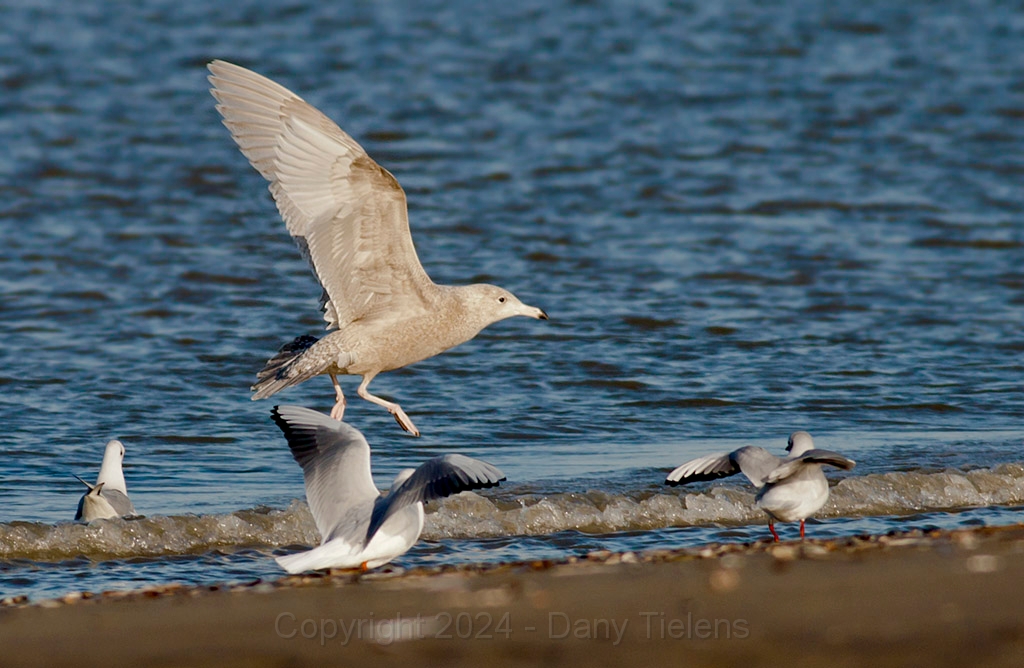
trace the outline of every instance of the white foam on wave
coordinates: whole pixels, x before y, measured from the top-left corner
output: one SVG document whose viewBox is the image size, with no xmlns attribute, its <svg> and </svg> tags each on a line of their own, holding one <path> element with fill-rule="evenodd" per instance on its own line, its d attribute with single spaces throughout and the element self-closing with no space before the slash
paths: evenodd
<svg viewBox="0 0 1024 668">
<path fill-rule="evenodd" d="M 464 537 L 468 528 L 472 536 L 539 535 L 566 530 L 601 533 L 631 530 L 648 530 L 674 526 L 695 526 L 715 524 L 738 525 L 764 521 L 765 515 L 754 507 L 754 491 L 730 481 L 725 484 L 715 484 L 690 493 L 682 489 L 663 492 L 623 496 L 592 492 L 584 494 L 563 494 L 521 499 L 519 507 L 500 507 L 479 496 L 462 495 L 446 499 L 435 513 L 428 514 L 423 537 L 430 539 Z M 889 515 L 1024 503 L 1024 465 L 1015 462 L 988 469 L 926 473 L 910 472 L 875 474 L 845 478 L 832 487 L 829 500 L 816 517 Z"/>
<path fill-rule="evenodd" d="M 549 534 L 569 530 L 600 534 L 631 530 L 649 530 L 675 526 L 737 525 L 764 522 L 764 515 L 754 507 L 753 489 L 732 481 L 694 488 L 659 488 L 621 495 L 598 491 L 545 495 L 531 494 L 517 497 L 487 496 L 468 492 L 429 505 L 422 538 L 431 540 Z M 259 508 L 214 515 L 155 516 L 129 520 L 101 520 L 86 524 L 64 522 L 53 525 L 27 522 L 0 524 L 0 558 L 57 561 L 82 556 L 93 559 L 199 554 L 209 551 L 319 544 L 319 536 L 305 502 L 295 501 L 286 509 Z M 1016 463 L 970 471 L 902 472 L 846 477 L 832 487 L 830 498 L 817 517 L 892 515 L 1024 503 L 1024 464 Z"/>
<path fill-rule="evenodd" d="M 120 558 L 134 556 L 159 556 L 173 554 L 196 554 L 222 548 L 233 549 L 249 546 L 275 546 L 293 544 L 309 544 L 318 542 L 318 534 L 306 504 L 296 501 L 284 510 L 264 508 L 244 510 L 225 514 L 141 517 L 133 519 L 98 520 L 87 524 L 67 522 L 52 524 L 29 522 L 16 522 L 0 525 L 0 559 L 29 559 L 39 561 L 54 561 L 83 556 L 93 558 Z"/>
</svg>

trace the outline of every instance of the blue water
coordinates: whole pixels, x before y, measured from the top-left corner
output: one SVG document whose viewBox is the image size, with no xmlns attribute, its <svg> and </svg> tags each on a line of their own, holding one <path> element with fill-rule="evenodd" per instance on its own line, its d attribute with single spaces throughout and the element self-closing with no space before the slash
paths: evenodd
<svg viewBox="0 0 1024 668">
<path fill-rule="evenodd" d="M 974 3 L 524 2 L 485 7 L 466 2 L 287 3 L 142 0 L 130 3 L 8 2 L 0 14 L 0 359 L 0 550 L 18 521 L 39 529 L 72 518 L 82 486 L 70 474 L 94 477 L 106 439 L 118 437 L 126 444 L 125 474 L 135 506 L 146 517 L 211 517 L 259 508 L 284 509 L 303 494 L 301 476 L 268 412 L 277 401 L 328 410 L 334 397 L 327 379 L 316 378 L 267 401 L 250 402 L 248 388 L 265 359 L 293 336 L 322 332 L 317 286 L 285 230 L 261 178 L 235 149 L 207 91 L 205 63 L 217 57 L 251 67 L 290 88 L 340 122 L 407 190 L 414 241 L 426 269 L 437 283 L 496 282 L 550 313 L 551 321 L 506 320 L 454 351 L 375 379 L 374 390 L 401 403 L 424 435 L 406 437 L 382 409 L 352 397 L 346 416 L 374 445 L 374 474 L 384 487 L 399 468 L 450 450 L 485 458 L 505 470 L 509 484 L 492 498 L 512 505 L 566 492 L 596 491 L 636 501 L 656 493 L 685 496 L 659 486 L 666 471 L 692 456 L 749 443 L 780 450 L 797 427 L 858 460 L 853 476 L 986 469 L 1022 461 L 1024 402 L 1024 10 L 995 1 Z M 270 554 L 283 546 L 271 536 L 182 554 L 47 561 L 27 547 L 0 561 L 0 593 L 42 596 L 174 580 L 205 582 L 276 576 Z M 599 528 L 477 537 L 433 535 L 399 563 L 558 556 L 598 546 L 633 549 L 760 536 L 761 519 L 711 518 L 705 527 Z M 1015 496 L 982 507 L 931 506 L 907 477 L 907 497 L 866 514 L 851 503 L 821 521 L 831 531 L 853 533 L 903 527 L 910 512 L 937 526 L 1017 521 Z"/>
</svg>

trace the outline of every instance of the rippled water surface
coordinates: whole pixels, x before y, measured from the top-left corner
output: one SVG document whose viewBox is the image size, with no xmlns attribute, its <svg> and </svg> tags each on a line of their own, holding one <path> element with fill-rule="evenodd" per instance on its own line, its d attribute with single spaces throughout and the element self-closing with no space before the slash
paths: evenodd
<svg viewBox="0 0 1024 668">
<path fill-rule="evenodd" d="M 403 466 L 449 450 L 485 458 L 504 469 L 509 483 L 493 494 L 448 500 L 431 516 L 424 538 L 399 565 L 560 556 L 598 547 L 633 549 L 759 538 L 765 529 L 741 480 L 673 489 L 660 485 L 666 472 L 689 457 L 750 443 L 779 450 L 797 427 L 859 462 L 839 483 L 812 534 L 838 535 L 903 527 L 1015 522 L 1024 499 L 1024 401 L 1024 11 L 1001 3 L 523 2 L 484 7 L 466 2 L 288 3 L 142 0 L 129 3 L 8 2 L 0 11 L 0 417 L 0 593 L 45 596 L 166 581 L 217 582 L 277 576 L 271 554 L 317 541 L 304 507 L 301 476 L 268 412 L 275 402 L 330 409 L 330 382 L 320 377 L 266 401 L 250 402 L 248 388 L 265 359 L 291 337 L 320 332 L 319 291 L 284 228 L 262 180 L 235 149 L 207 91 L 205 63 L 220 57 L 268 74 L 324 110 L 400 180 L 408 195 L 414 239 L 426 270 L 440 283 L 495 282 L 549 312 L 552 321 L 506 320 L 454 351 L 374 380 L 375 390 L 400 402 L 424 434 L 405 437 L 384 410 L 353 397 L 345 417 L 368 435 L 381 487 Z M 126 479 L 141 520 L 70 525 L 82 486 L 70 474 L 94 477 L 107 438 L 126 443 Z"/>
</svg>

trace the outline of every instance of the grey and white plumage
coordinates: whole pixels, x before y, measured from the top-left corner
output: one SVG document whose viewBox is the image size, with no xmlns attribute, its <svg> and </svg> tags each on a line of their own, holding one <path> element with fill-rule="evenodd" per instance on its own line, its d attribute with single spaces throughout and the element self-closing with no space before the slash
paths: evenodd
<svg viewBox="0 0 1024 668">
<path fill-rule="evenodd" d="M 431 458 L 415 469 L 405 469 L 397 475 L 387 495 L 382 497 L 371 476 L 370 449 L 365 437 L 355 427 L 307 408 L 283 405 L 272 409 L 273 419 L 284 433 L 292 454 L 303 470 L 308 504 L 321 537 L 321 545 L 305 552 L 279 557 L 275 560 L 290 573 L 329 568 L 375 568 L 406 552 L 418 539 L 424 524 L 424 502 L 465 491 L 495 486 L 506 477 L 499 469 L 483 461 L 456 454 Z"/>
<path fill-rule="evenodd" d="M 492 285 L 444 286 L 435 284 L 421 266 L 410 233 L 405 194 L 395 178 L 367 155 L 364 149 L 330 119 L 289 90 L 260 75 L 239 66 L 218 60 L 209 63 L 211 90 L 224 123 L 244 155 L 266 180 L 285 224 L 322 287 L 321 307 L 330 333 L 321 339 L 303 336 L 283 346 L 258 374 L 252 399 L 261 399 L 320 374 L 330 375 L 337 398 L 331 416 L 341 420 L 346 402 L 336 375 L 361 375 L 358 396 L 389 409 L 403 429 L 417 436 L 419 432 L 399 405 L 368 393 L 367 386 L 375 376 L 431 357 L 474 338 L 484 327 L 514 315 L 548 319 L 543 310 L 525 305 L 509 291 Z"/>
<path fill-rule="evenodd" d="M 741 473 L 758 489 L 755 504 L 769 516 L 769 529 L 777 542 L 779 538 L 774 528 L 774 521 L 788 522 L 799 520 L 801 537 L 805 537 L 805 520 L 819 510 L 828 499 L 830 489 L 821 467 L 828 465 L 847 470 L 856 466 L 854 461 L 832 451 L 815 448 L 811 435 L 804 430 L 791 433 L 786 449 L 788 456 L 779 457 L 760 447 L 748 446 L 726 453 L 716 453 L 692 460 L 678 467 L 668 475 L 665 482 L 672 486 L 699 481 L 712 480 Z"/>
<path fill-rule="evenodd" d="M 89 522 L 96 519 L 106 519 L 133 515 L 137 514 L 128 496 L 122 466 L 125 451 L 123 443 L 118 440 L 111 440 L 106 445 L 101 467 L 95 484 L 91 485 L 80 477 L 74 476 L 88 488 L 88 492 L 81 497 L 76 514 L 75 519 Z"/>
</svg>

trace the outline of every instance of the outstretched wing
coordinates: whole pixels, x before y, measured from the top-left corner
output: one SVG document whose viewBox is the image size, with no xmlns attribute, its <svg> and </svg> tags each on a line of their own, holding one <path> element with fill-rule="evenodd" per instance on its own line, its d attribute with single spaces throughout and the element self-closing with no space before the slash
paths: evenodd
<svg viewBox="0 0 1024 668">
<path fill-rule="evenodd" d="M 754 446 L 746 446 L 735 451 L 730 455 L 738 467 L 754 486 L 759 489 L 763 487 L 769 476 L 784 460 L 762 448 Z"/>
<path fill-rule="evenodd" d="M 322 113 L 290 91 L 268 79 L 242 67 L 218 60 L 209 63 L 211 92 L 218 102 L 217 108 L 241 151 L 270 184 L 269 188 L 288 228 L 324 290 L 322 301 L 328 328 L 341 328 L 358 319 L 370 318 L 399 309 L 407 314 L 424 307 L 425 295 L 433 284 L 421 266 L 410 235 L 405 194 L 393 176 L 372 160 L 359 144 Z"/>
<path fill-rule="evenodd" d="M 351 535 L 369 521 L 369 508 L 380 494 L 373 482 L 370 467 L 370 448 L 362 434 L 354 427 L 307 408 L 295 406 L 276 406 L 271 411 L 274 421 L 284 433 L 293 457 L 303 469 L 307 500 L 316 525 L 324 541 L 340 534 Z"/>
<path fill-rule="evenodd" d="M 730 457 L 731 453 L 715 453 L 686 462 L 675 469 L 667 476 L 665 483 L 672 486 L 694 482 L 712 480 L 733 475 L 739 472 L 739 468 Z"/>
<path fill-rule="evenodd" d="M 785 461 L 773 470 L 767 477 L 766 482 L 773 483 L 783 480 L 795 474 L 804 467 L 810 465 L 829 465 L 846 470 L 854 468 L 856 462 L 835 452 L 822 449 L 813 449 L 803 453 L 798 457 Z"/>
<path fill-rule="evenodd" d="M 782 459 L 759 447 L 747 446 L 728 453 L 718 453 L 691 460 L 672 471 L 666 479 L 666 483 L 673 486 L 700 481 L 713 480 L 742 472 L 757 489 L 763 486 L 765 477 Z"/>
<path fill-rule="evenodd" d="M 483 461 L 457 454 L 451 454 L 427 460 L 407 479 L 396 489 L 392 489 L 388 496 L 376 505 L 366 535 L 367 542 L 391 515 L 405 507 L 417 503 L 445 497 L 464 491 L 493 487 L 506 479 L 504 474 L 496 467 Z"/>
</svg>

